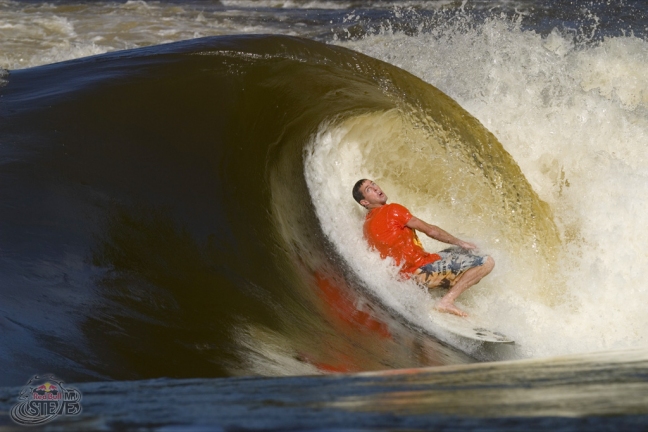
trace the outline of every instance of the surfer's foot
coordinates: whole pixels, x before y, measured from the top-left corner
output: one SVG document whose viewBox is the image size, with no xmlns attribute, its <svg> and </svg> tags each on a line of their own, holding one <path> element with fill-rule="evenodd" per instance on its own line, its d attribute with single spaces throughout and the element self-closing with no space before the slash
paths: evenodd
<svg viewBox="0 0 648 432">
<path fill-rule="evenodd" d="M 467 317 L 468 315 L 467 313 L 458 308 L 452 303 L 448 303 L 448 304 L 440 302 L 435 306 L 436 310 L 440 312 L 453 314 L 456 315 L 463 317 Z"/>
</svg>

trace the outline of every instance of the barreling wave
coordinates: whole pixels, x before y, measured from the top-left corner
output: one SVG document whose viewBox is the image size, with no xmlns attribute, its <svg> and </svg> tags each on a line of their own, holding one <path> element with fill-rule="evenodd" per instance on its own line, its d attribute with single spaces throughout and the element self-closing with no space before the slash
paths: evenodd
<svg viewBox="0 0 648 432">
<path fill-rule="evenodd" d="M 46 365 L 68 379 L 215 376 L 247 374 L 286 374 L 365 370 L 469 362 L 482 355 L 470 347 L 455 348 L 411 327 L 424 327 L 424 315 L 389 296 L 389 287 L 408 290 L 408 285 L 389 278 L 390 267 L 373 256 L 358 233 L 361 214 L 349 196 L 356 178 L 372 176 L 417 213 L 479 240 L 515 259 L 534 262 L 528 276 L 543 279 L 559 241 L 549 208 L 534 193 L 514 161 L 489 131 L 446 95 L 403 70 L 348 49 L 280 35 L 210 38 L 108 54 L 12 72 L 1 92 L 2 211 L 0 215 L 4 259 L 2 265 L 6 362 L 19 381 L 33 369 Z M 532 294 L 548 304 L 555 300 L 548 283 Z"/>
</svg>

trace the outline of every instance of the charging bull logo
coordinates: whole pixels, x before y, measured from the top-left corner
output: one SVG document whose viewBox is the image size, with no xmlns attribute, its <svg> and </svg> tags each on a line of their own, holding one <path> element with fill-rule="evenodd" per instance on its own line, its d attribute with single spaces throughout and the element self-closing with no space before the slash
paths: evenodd
<svg viewBox="0 0 648 432">
<path fill-rule="evenodd" d="M 77 415 L 81 413 L 81 394 L 77 389 L 70 387 L 64 387 L 63 382 L 50 375 L 47 376 L 34 376 L 22 390 L 18 398 L 18 403 L 11 408 L 10 416 L 15 423 L 22 425 L 40 425 L 51 421 L 61 415 Z"/>
</svg>

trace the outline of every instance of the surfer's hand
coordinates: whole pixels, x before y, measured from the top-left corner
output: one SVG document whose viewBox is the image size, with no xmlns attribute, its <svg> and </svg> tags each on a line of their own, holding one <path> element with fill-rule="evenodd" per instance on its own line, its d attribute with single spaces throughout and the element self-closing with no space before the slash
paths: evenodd
<svg viewBox="0 0 648 432">
<path fill-rule="evenodd" d="M 477 248 L 478 247 L 474 244 L 469 242 L 461 241 L 459 241 L 461 242 L 457 245 L 465 249 L 472 250 L 476 250 Z"/>
</svg>

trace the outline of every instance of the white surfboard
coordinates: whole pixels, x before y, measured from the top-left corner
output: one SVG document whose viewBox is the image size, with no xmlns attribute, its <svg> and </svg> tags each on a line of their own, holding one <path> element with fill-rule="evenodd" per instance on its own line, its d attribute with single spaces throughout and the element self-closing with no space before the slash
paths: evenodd
<svg viewBox="0 0 648 432">
<path fill-rule="evenodd" d="M 514 340 L 499 332 L 491 330 L 486 328 L 471 317 L 461 317 L 446 313 L 435 311 L 430 312 L 430 318 L 435 324 L 453 334 L 462 337 L 482 342 L 491 343 L 515 344 Z"/>
</svg>

